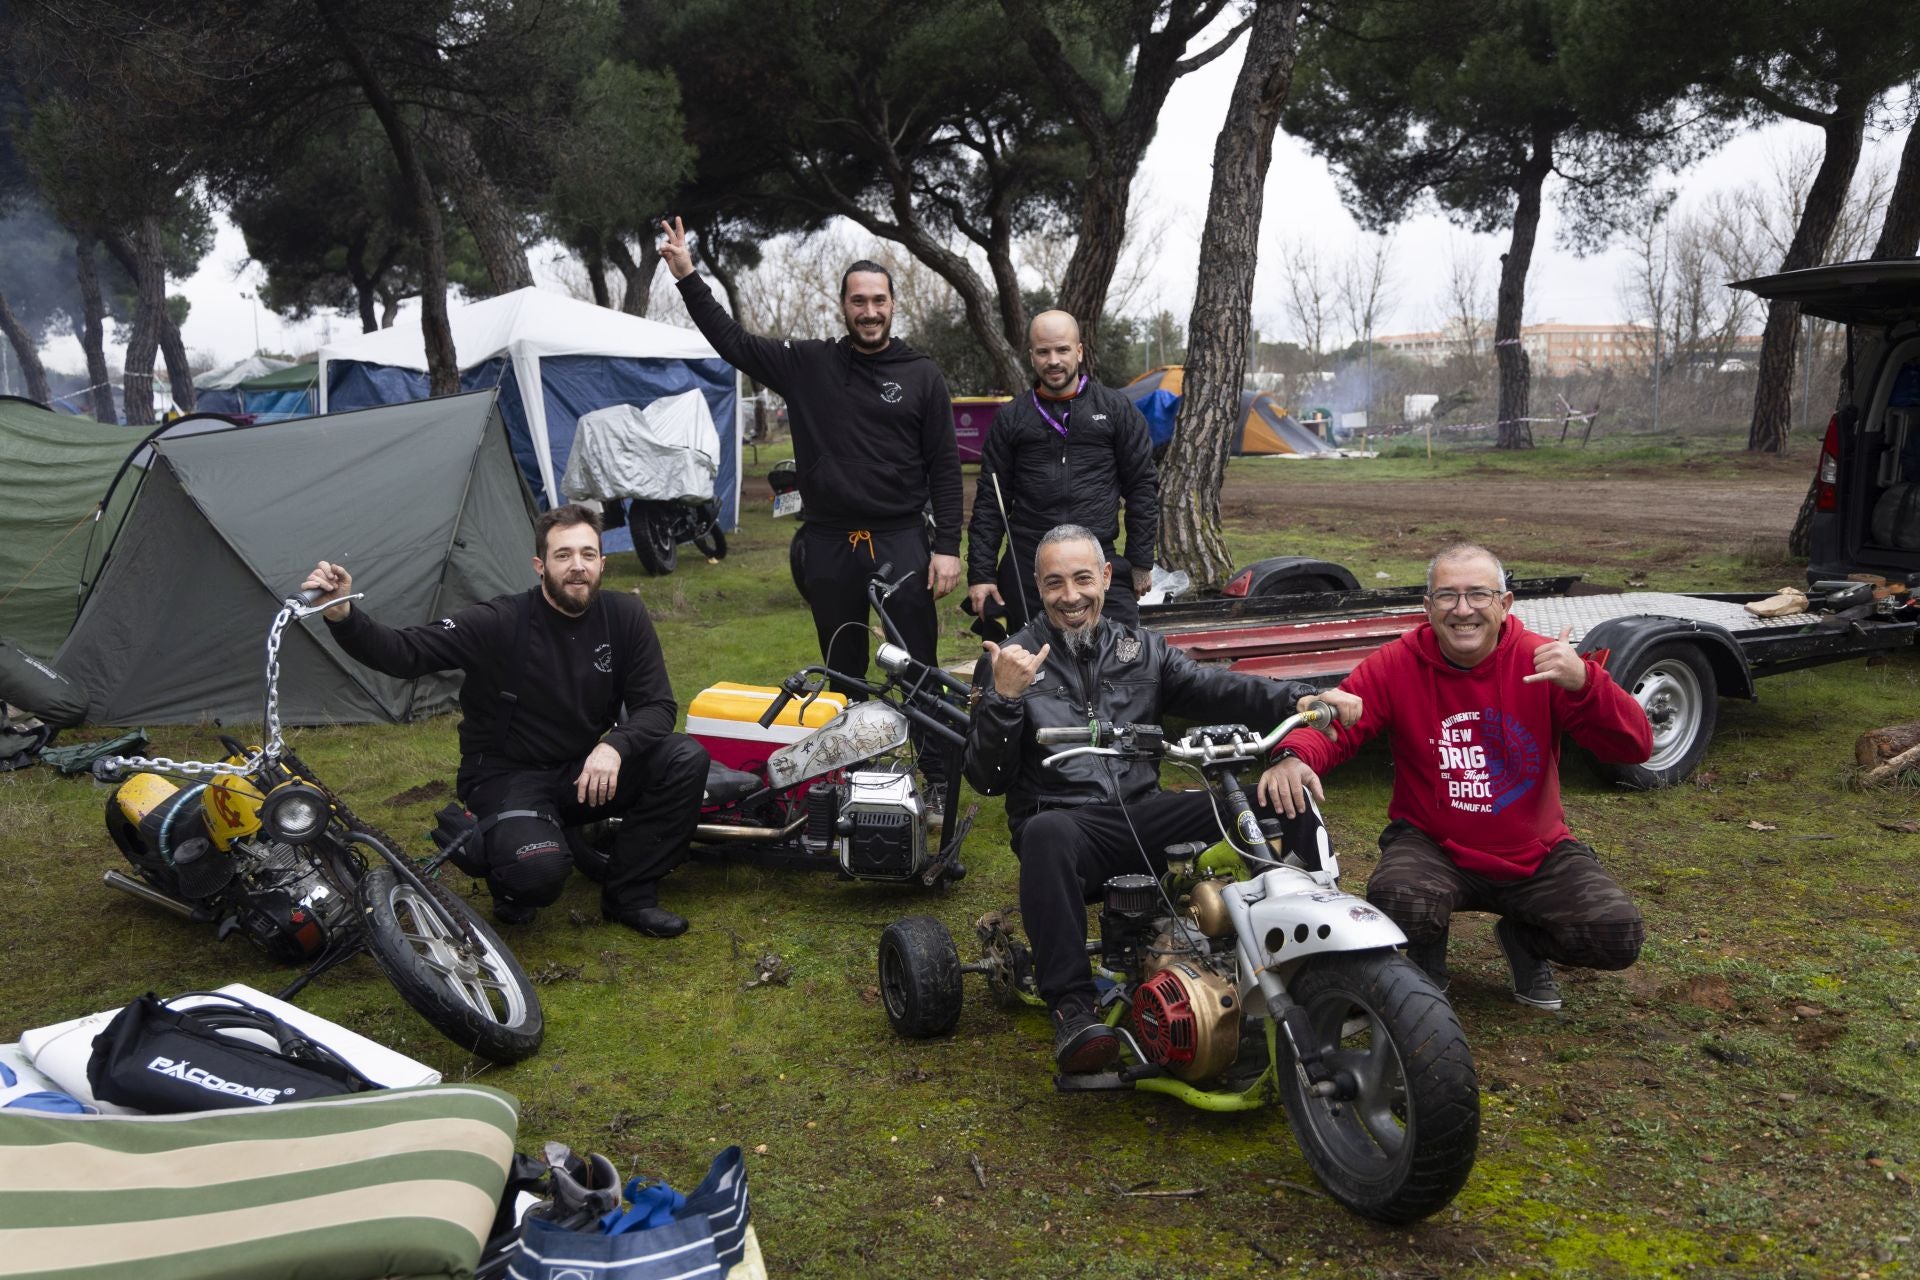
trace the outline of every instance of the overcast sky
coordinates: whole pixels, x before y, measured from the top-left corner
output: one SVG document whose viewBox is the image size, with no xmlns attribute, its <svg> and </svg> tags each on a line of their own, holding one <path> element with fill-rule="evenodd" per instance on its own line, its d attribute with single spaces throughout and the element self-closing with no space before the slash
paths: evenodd
<svg viewBox="0 0 1920 1280">
<path fill-rule="evenodd" d="M 1213 145 L 1241 59 L 1239 47 L 1175 84 L 1136 189 L 1148 224 L 1165 222 L 1166 231 L 1134 311 L 1167 309 L 1184 322 L 1190 307 L 1211 174 Z M 356 317 L 287 324 L 251 300 L 259 272 L 245 261 L 245 245 L 235 229 L 223 222 L 213 251 L 193 279 L 172 284 L 193 302 L 183 338 L 190 349 L 221 365 L 261 349 L 303 353 L 316 348 L 330 327 L 334 335 L 358 330 Z M 1324 259 L 1337 259 L 1353 243 L 1358 228 L 1343 208 L 1327 166 L 1283 133 L 1277 140 L 1268 185 L 1252 318 L 1265 338 L 1288 337 L 1278 246 L 1288 237 L 1314 244 Z M 1483 274 L 1490 297 L 1505 236 L 1471 236 L 1434 215 L 1403 224 L 1394 238 L 1394 309 L 1378 327 L 1384 333 L 1436 327 L 1448 263 L 1457 245 L 1469 241 L 1484 261 Z M 1627 260 L 1620 250 L 1581 260 L 1558 246 L 1552 204 L 1548 205 L 1528 283 L 1526 321 L 1612 322 L 1624 319 L 1619 282 Z M 1683 205 L 1704 192 L 1739 186 L 1766 174 L 1773 154 L 1820 140 L 1812 126 L 1785 123 L 1741 136 L 1684 175 Z M 78 343 L 68 336 L 47 349 L 49 362 L 62 369 L 84 369 Z M 1863 162 L 1893 162 L 1902 138 L 1871 141 Z M 398 323 L 417 323 L 417 308 L 409 306 Z M 535 275 L 545 275 L 536 253 Z"/>
</svg>

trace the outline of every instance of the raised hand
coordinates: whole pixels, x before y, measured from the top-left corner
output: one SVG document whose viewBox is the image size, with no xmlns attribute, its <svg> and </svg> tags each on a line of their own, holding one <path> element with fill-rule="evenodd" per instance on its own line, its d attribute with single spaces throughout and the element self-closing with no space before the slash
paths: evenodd
<svg viewBox="0 0 1920 1280">
<path fill-rule="evenodd" d="M 658 252 L 676 280 L 683 279 L 692 273 L 694 269 L 682 219 L 676 215 L 670 224 L 664 219 L 658 224 L 667 237 L 658 247 Z"/>
<path fill-rule="evenodd" d="M 322 593 L 316 600 L 315 604 L 323 604 L 351 593 L 352 587 L 352 576 L 343 566 L 323 561 L 319 562 L 302 584 L 302 590 L 316 590 Z M 344 620 L 351 610 L 351 603 L 343 603 L 335 607 L 326 609 L 323 615 L 330 621 L 338 622 Z"/>
<path fill-rule="evenodd" d="M 1050 643 L 1044 644 L 1037 653 L 1031 653 L 1018 644 L 999 645 L 993 642 L 986 642 L 984 647 L 992 662 L 995 689 L 1002 697 L 1011 698 L 1020 696 L 1033 682 L 1050 652 Z"/>
<path fill-rule="evenodd" d="M 1570 643 L 1573 627 L 1566 626 L 1558 639 L 1539 646 L 1534 652 L 1534 673 L 1523 678 L 1524 683 L 1550 682 L 1570 692 L 1578 692 L 1584 688 L 1587 678 L 1586 664 Z"/>
</svg>

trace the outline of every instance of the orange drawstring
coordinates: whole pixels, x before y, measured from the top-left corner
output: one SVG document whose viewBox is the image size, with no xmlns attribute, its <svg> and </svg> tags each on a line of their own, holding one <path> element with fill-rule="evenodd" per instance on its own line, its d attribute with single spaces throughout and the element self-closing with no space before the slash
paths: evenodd
<svg viewBox="0 0 1920 1280">
<path fill-rule="evenodd" d="M 868 549 L 870 560 L 877 559 L 874 549 L 871 533 L 866 530 L 856 530 L 848 533 L 849 548 L 857 548 L 863 540 L 866 544 Z"/>
</svg>

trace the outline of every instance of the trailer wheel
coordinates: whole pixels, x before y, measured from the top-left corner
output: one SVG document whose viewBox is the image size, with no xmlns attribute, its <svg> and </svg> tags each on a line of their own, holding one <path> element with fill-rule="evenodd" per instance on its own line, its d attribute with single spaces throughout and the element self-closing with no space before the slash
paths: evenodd
<svg viewBox="0 0 1920 1280">
<path fill-rule="evenodd" d="M 1711 739 L 1717 719 L 1717 686 L 1711 665 L 1697 647 L 1682 641 L 1653 645 L 1627 669 L 1614 674 L 1617 683 L 1635 697 L 1650 718 L 1653 734 L 1653 755 L 1641 765 L 1596 763 L 1602 779 L 1643 791 L 1673 785 L 1688 777 L 1700 762 Z"/>
</svg>

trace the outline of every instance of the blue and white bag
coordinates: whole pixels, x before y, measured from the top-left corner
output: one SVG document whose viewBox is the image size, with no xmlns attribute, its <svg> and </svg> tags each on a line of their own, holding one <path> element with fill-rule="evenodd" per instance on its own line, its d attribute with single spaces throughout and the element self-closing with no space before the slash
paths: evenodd
<svg viewBox="0 0 1920 1280">
<path fill-rule="evenodd" d="M 513 1280 L 715 1280 L 730 1276 L 749 1254 L 751 1216 L 742 1148 L 733 1145 L 718 1155 L 698 1188 L 684 1196 L 661 1181 L 632 1179 L 625 1188 L 627 1204 L 603 1216 L 595 1230 L 571 1230 L 530 1214 L 523 1220 L 520 1238 L 507 1262 L 505 1274 Z M 746 1274 L 761 1274 L 756 1247 Z"/>
</svg>

